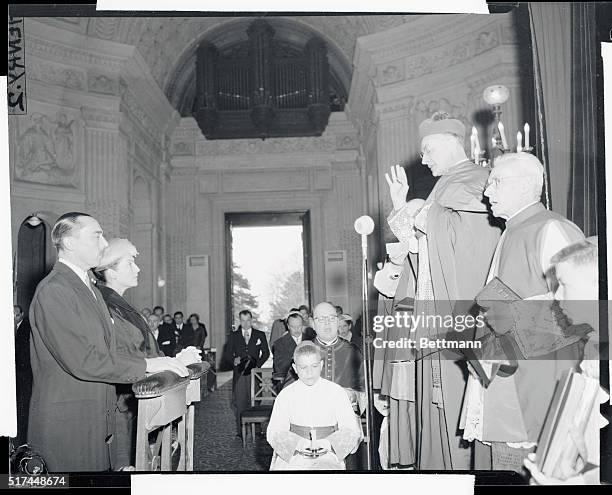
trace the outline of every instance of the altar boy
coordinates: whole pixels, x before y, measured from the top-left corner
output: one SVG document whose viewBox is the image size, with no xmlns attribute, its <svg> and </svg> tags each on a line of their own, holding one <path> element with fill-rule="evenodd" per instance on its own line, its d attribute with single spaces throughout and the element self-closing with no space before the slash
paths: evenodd
<svg viewBox="0 0 612 495">
<path fill-rule="evenodd" d="M 361 438 L 361 430 L 347 395 L 342 387 L 320 376 L 323 364 L 320 349 L 310 341 L 302 341 L 295 349 L 293 367 L 299 379 L 283 389 L 276 399 L 267 431 L 267 441 L 274 449 L 270 470 L 345 470 L 344 457 L 356 450 Z"/>
</svg>

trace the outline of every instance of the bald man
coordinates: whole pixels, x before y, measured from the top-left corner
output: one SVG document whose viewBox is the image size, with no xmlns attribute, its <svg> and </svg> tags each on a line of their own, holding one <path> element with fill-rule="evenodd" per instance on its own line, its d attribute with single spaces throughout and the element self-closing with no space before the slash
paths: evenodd
<svg viewBox="0 0 612 495">
<path fill-rule="evenodd" d="M 362 352 L 356 345 L 340 337 L 338 332 L 339 320 L 335 306 L 327 302 L 322 302 L 315 307 L 313 312 L 314 328 L 317 334 L 314 342 L 321 350 L 323 362 L 321 377 L 340 385 L 347 393 L 355 411 L 360 415 L 365 411 L 365 382 Z M 347 458 L 347 470 L 361 469 L 363 464 L 362 451 Z M 285 386 L 297 380 L 297 376 L 294 370 L 290 370 Z"/>
<path fill-rule="evenodd" d="M 487 283 L 497 277 L 522 299 L 544 298 L 555 290 L 555 281 L 550 272 L 552 257 L 561 249 L 585 238 L 577 226 L 562 216 L 546 209 L 540 201 L 543 184 L 544 167 L 536 157 L 527 153 L 508 153 L 497 159 L 488 179 L 485 194 L 489 199 L 494 216 L 505 220 L 505 230 L 497 245 L 487 279 Z M 577 366 L 581 357 L 581 342 L 575 342 L 534 359 L 521 359 L 514 373 L 509 376 L 497 375 L 486 389 L 474 374 L 469 377 L 464 404 L 461 425 L 466 440 L 475 441 L 476 469 L 514 470 L 525 475 L 523 459 L 535 447 L 558 379 L 563 371 Z M 488 324 L 497 335 L 507 334 L 516 324 L 518 317 L 500 317 L 494 313 L 504 306 L 500 305 L 489 309 L 486 314 Z M 484 362 L 488 369 L 492 371 L 492 362 Z M 479 464 L 489 459 L 493 459 L 489 465 Z M 492 458 L 487 453 L 489 447 L 492 451 Z M 531 330 L 537 330 L 537 320 Z"/>
</svg>

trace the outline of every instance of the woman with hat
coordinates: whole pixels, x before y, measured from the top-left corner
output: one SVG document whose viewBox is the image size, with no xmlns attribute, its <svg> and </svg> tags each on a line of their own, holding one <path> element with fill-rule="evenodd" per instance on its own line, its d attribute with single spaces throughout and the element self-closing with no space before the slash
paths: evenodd
<svg viewBox="0 0 612 495">
<path fill-rule="evenodd" d="M 138 253 L 134 245 L 126 239 L 115 238 L 109 241 L 98 266 L 94 272 L 99 281 L 98 287 L 109 310 L 115 329 L 117 352 L 126 354 L 139 355 L 145 358 L 163 358 L 164 354 L 159 348 L 155 337 L 151 331 L 147 322 L 140 312 L 126 301 L 123 296 L 126 290 L 137 286 L 139 269 L 134 260 Z M 137 415 L 137 403 L 130 386 L 121 386 L 117 385 L 116 431 L 112 442 L 113 464 L 114 469 L 122 469 L 133 464 L 135 445 L 133 424 Z M 202 360 L 193 349 L 183 353 L 178 361 L 184 366 Z M 173 371 L 173 364 L 178 360 L 167 357 L 169 370 Z"/>
</svg>

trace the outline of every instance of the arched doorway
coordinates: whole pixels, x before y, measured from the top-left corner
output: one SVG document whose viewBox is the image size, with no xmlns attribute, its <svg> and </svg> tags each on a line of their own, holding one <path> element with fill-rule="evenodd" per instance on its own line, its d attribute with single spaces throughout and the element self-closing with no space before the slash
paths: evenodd
<svg viewBox="0 0 612 495">
<path fill-rule="evenodd" d="M 46 254 L 50 240 L 48 228 L 38 217 L 30 217 L 21 224 L 18 234 L 16 258 L 14 269 L 15 303 L 21 307 L 27 316 L 30 304 L 38 284 L 45 276 L 49 270 L 46 260 Z"/>
</svg>

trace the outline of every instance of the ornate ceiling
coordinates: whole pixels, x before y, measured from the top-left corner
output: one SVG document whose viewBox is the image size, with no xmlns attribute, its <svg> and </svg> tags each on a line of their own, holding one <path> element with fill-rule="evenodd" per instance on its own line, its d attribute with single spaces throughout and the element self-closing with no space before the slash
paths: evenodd
<svg viewBox="0 0 612 495">
<path fill-rule="evenodd" d="M 229 45 L 246 38 L 245 27 L 254 17 L 204 17 L 145 17 L 41 18 L 37 20 L 94 37 L 136 46 L 148 65 L 152 75 L 177 109 L 184 108 L 193 91 L 193 74 L 195 63 L 195 48 L 205 38 L 221 47 Z M 420 15 L 375 15 L 369 16 L 326 15 L 322 16 L 266 16 L 267 21 L 275 28 L 278 38 L 303 44 L 313 35 L 319 35 L 328 45 L 330 65 L 337 71 L 335 75 L 348 91 L 352 73 L 352 63 L 356 40 L 361 36 L 387 30 L 405 23 L 418 19 Z"/>
</svg>

